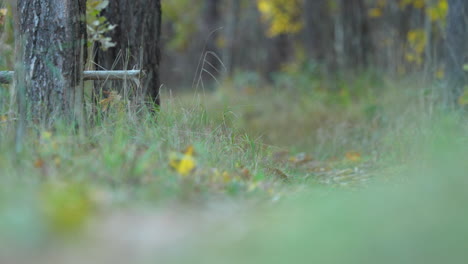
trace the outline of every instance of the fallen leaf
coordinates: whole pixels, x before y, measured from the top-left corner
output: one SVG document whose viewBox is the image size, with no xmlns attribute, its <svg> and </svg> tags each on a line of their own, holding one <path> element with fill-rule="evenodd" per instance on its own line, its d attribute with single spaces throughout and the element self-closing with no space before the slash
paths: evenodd
<svg viewBox="0 0 468 264">
<path fill-rule="evenodd" d="M 242 178 L 246 180 L 250 180 L 252 177 L 251 173 L 250 173 L 249 169 L 246 168 L 242 168 L 241 173 Z"/>
<path fill-rule="evenodd" d="M 196 168 L 196 161 L 194 157 L 195 152 L 193 146 L 189 146 L 183 153 L 178 153 L 174 152 L 170 154 L 169 160 L 169 164 L 172 169 L 173 169 L 182 176 L 187 176 L 191 174 Z"/>
<path fill-rule="evenodd" d="M 276 176 L 281 179 L 286 181 L 290 179 L 290 177 L 285 173 L 279 169 L 277 168 L 270 168 L 269 171 Z"/>
<path fill-rule="evenodd" d="M 45 163 L 43 159 L 39 158 L 34 162 L 34 167 L 39 169 L 40 168 L 44 168 Z"/>
<path fill-rule="evenodd" d="M 361 154 L 359 152 L 355 152 L 351 151 L 353 152 L 347 152 L 345 155 L 346 159 L 353 162 L 360 162 L 362 159 Z"/>
</svg>

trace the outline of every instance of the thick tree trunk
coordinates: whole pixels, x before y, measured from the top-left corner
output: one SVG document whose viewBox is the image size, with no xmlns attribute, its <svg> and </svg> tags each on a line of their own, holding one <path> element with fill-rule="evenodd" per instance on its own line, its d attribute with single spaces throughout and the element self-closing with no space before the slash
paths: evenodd
<svg viewBox="0 0 468 264">
<path fill-rule="evenodd" d="M 19 16 L 17 20 L 17 44 L 18 60 L 15 80 L 19 90 L 24 92 L 27 105 L 24 110 L 31 114 L 32 118 L 51 124 L 56 118 L 70 119 L 73 110 L 75 97 L 75 88 L 80 83 L 84 54 L 83 55 L 86 35 L 84 16 L 86 11 L 85 0 L 17 0 L 17 9 Z M 19 94 L 18 99 L 23 95 Z"/>
<path fill-rule="evenodd" d="M 99 50 L 97 52 L 96 62 L 102 67 L 106 69 L 123 70 L 129 70 L 137 68 L 144 70 L 146 74 L 142 84 L 143 93 L 147 98 L 151 104 L 160 105 L 159 91 L 160 85 L 159 67 L 160 61 L 160 42 L 161 20 L 161 7 L 160 0 L 112 0 L 102 14 L 106 17 L 110 24 L 118 26 L 109 35 L 116 44 L 116 46 L 105 51 Z"/>
<path fill-rule="evenodd" d="M 464 0 L 449 0 L 449 10 L 447 28 L 446 58 L 447 86 L 444 92 L 444 100 L 446 104 L 452 105 L 456 104 L 458 97 L 462 94 L 464 85 L 467 83 L 467 76 L 463 69 L 464 64 L 468 63 L 468 1 Z"/>
</svg>

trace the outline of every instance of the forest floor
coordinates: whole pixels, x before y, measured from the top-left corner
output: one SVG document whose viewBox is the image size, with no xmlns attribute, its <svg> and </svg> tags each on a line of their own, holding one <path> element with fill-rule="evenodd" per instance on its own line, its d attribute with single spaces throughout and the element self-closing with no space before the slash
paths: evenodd
<svg viewBox="0 0 468 264">
<path fill-rule="evenodd" d="M 173 93 L 167 89 L 163 93 L 163 106 L 156 121 L 149 115 L 129 113 L 120 96 L 101 103 L 106 116 L 83 134 L 59 125 L 54 130 L 32 129 L 27 133 L 22 152 L 15 155 L 13 122 L 5 115 L 0 116 L 0 263 L 218 263 L 284 263 L 289 262 L 334 263 L 463 263 L 468 256 L 467 204 L 468 200 L 468 123 L 464 113 L 454 113 L 438 108 L 438 98 L 434 96 L 437 85 L 411 81 L 390 81 L 364 75 L 358 78 L 332 82 L 294 77 L 280 79 L 276 86 L 261 86 L 250 81 L 234 80 L 213 91 L 197 89 L 196 93 Z"/>
</svg>

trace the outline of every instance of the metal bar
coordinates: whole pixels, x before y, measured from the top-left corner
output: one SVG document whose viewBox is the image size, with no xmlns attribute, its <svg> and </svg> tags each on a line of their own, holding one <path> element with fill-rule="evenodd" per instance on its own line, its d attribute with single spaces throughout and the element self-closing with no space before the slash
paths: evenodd
<svg viewBox="0 0 468 264">
<path fill-rule="evenodd" d="M 115 71 L 83 71 L 83 80 L 87 81 L 92 80 L 117 80 L 134 79 L 138 79 L 143 76 L 144 76 L 144 72 L 140 70 L 127 70 L 129 71 L 121 70 Z M 11 83 L 13 79 L 14 73 L 13 71 L 0 71 L 0 83 L 5 84 Z"/>
<path fill-rule="evenodd" d="M 137 78 L 143 77 L 144 73 L 143 71 L 139 70 L 115 70 L 111 71 L 84 71 L 84 78 L 83 78 L 85 81 L 90 80 L 121 80 Z"/>
<path fill-rule="evenodd" d="M 0 71 L 0 83 L 2 84 L 6 84 L 11 83 L 13 78 L 14 72 L 12 71 Z"/>
</svg>

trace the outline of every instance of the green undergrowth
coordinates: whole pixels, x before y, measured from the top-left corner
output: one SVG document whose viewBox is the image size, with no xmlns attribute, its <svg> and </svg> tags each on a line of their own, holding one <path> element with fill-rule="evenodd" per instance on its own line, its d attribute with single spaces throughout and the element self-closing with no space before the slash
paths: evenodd
<svg viewBox="0 0 468 264">
<path fill-rule="evenodd" d="M 467 257 L 465 238 L 468 232 L 465 222 L 468 213 L 465 207 L 468 197 L 466 190 L 468 183 L 467 177 L 468 165 L 467 154 L 468 146 L 466 131 L 459 129 L 459 120 L 449 117 L 444 117 L 434 123 L 434 127 L 421 153 L 396 173 L 388 171 L 380 171 L 380 177 L 391 175 L 392 180 L 375 182 L 371 187 L 355 192 L 323 188 L 308 189 L 296 196 L 285 198 L 277 206 L 265 208 L 254 213 L 243 215 L 239 221 L 245 224 L 240 236 L 238 225 L 227 224 L 223 232 L 204 238 L 204 243 L 194 242 L 193 250 L 181 257 L 176 255 L 174 263 L 183 263 L 189 259 L 196 263 L 275 263 L 294 262 L 317 263 L 463 263 Z"/>
<path fill-rule="evenodd" d="M 407 200 L 431 221 L 410 235 L 414 236 L 435 225 L 441 214 L 456 215 L 452 209 L 454 199 L 467 199 L 458 190 L 465 184 L 468 124 L 463 113 L 452 113 L 437 107 L 437 99 L 426 86 L 408 82 L 393 82 L 364 76 L 337 83 L 314 79 L 305 87 L 307 82 L 288 84 L 288 79 L 269 87 L 256 82 L 228 81 L 214 92 L 173 94 L 163 91 L 163 105 L 156 115 L 144 111 L 140 113 L 130 112 L 119 96 L 101 107 L 99 117 L 84 130 L 59 122 L 52 128 L 28 127 L 22 142 L 22 151 L 16 152 L 15 116 L 8 113 L 7 102 L 1 106 L 0 134 L 0 243 L 37 247 L 52 238 L 75 237 L 89 221 L 115 209 L 157 208 L 175 204 L 197 207 L 216 202 L 248 203 L 253 212 L 245 220 L 252 230 L 245 238 L 250 243 L 212 244 L 231 235 L 229 229 L 199 245 L 201 251 L 224 246 L 233 248 L 232 253 L 220 252 L 244 256 L 250 246 L 264 244 L 257 252 L 259 261 L 271 260 L 265 252 L 292 238 L 289 232 L 305 241 L 316 235 L 325 238 L 325 244 L 314 238 L 314 247 L 330 250 L 333 239 L 338 239 L 338 247 L 345 248 L 355 229 L 366 229 L 357 253 L 372 242 L 371 233 L 380 228 L 379 221 L 383 224 L 396 221 L 395 229 L 411 232 L 412 222 L 400 220 L 385 210 L 397 210 L 404 217 L 414 217 L 420 221 L 422 216 L 409 211 Z M 292 249 L 292 243 L 286 248 L 297 251 L 297 259 L 306 253 L 305 245 Z M 331 251 L 320 258 L 336 260 Z M 390 237 L 394 243 L 405 243 L 402 234 L 403 238 Z M 434 205 L 435 212 L 429 212 L 433 205 L 423 203 L 425 198 Z M 275 220 L 262 227 L 265 217 Z M 367 217 L 376 221 L 365 226 Z M 290 230 L 287 225 L 305 231 Z M 1 245 L 0 252 L 10 247 Z M 269 230 L 278 231 L 267 235 Z"/>
</svg>

